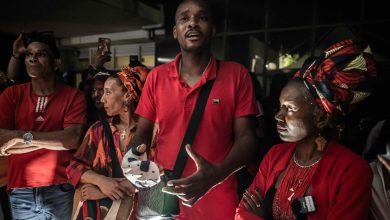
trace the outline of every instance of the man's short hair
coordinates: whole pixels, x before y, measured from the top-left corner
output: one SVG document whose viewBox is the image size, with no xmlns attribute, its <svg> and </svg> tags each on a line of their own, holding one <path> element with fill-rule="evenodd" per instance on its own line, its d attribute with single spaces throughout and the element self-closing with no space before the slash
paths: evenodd
<svg viewBox="0 0 390 220">
<path fill-rule="evenodd" d="M 210 17 L 212 25 L 213 24 L 215 24 L 215 19 L 210 3 L 204 0 L 184 0 L 177 4 L 174 16 L 174 23 L 176 23 L 176 17 L 178 8 L 183 4 L 187 3 L 188 2 L 197 2 L 203 6 L 204 6 L 204 8 L 208 13 Z"/>
<path fill-rule="evenodd" d="M 56 40 L 55 40 L 53 31 L 38 32 L 34 31 L 35 32 L 28 33 L 24 33 L 22 34 L 24 43 L 24 46 L 27 48 L 28 45 L 33 42 L 38 42 L 46 44 L 50 49 L 54 58 L 60 58 L 60 53 L 58 48 L 56 44 Z"/>
</svg>

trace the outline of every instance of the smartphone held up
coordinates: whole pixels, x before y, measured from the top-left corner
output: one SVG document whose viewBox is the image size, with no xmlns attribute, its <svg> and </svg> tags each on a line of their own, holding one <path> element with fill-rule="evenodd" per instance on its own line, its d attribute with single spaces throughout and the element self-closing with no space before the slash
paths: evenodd
<svg viewBox="0 0 390 220">
<path fill-rule="evenodd" d="M 98 41 L 98 50 L 102 52 L 101 53 L 102 55 L 111 54 L 111 49 L 110 51 L 111 43 L 111 39 L 109 38 L 99 38 Z"/>
</svg>

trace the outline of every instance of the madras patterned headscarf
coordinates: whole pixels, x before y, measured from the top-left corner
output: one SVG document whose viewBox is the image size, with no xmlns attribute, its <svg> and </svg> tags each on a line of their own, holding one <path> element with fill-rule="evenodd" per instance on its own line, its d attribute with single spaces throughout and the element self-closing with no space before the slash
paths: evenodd
<svg viewBox="0 0 390 220">
<path fill-rule="evenodd" d="M 127 66 L 122 68 L 120 72 L 118 72 L 118 76 L 121 81 L 130 93 L 130 95 L 133 101 L 137 102 L 139 101 L 143 86 L 149 71 L 147 68 L 141 66 L 133 67 L 129 67 Z"/>
<path fill-rule="evenodd" d="M 327 49 L 316 59 L 309 65 L 304 66 L 302 69 L 295 73 L 294 78 L 302 78 L 306 86 L 315 99 L 319 106 L 326 112 L 336 117 L 340 114 L 344 116 L 349 111 L 349 107 L 367 97 L 371 94 L 373 80 L 376 78 L 376 70 L 372 55 L 367 44 L 361 44 L 355 43 L 351 40 L 347 40 L 336 43 Z"/>
</svg>

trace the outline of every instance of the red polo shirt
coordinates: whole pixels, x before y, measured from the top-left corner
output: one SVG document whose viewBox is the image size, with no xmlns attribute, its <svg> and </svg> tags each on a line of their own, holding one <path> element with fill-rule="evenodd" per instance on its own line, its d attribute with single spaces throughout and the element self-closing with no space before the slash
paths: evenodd
<svg viewBox="0 0 390 220">
<path fill-rule="evenodd" d="M 257 114 L 258 110 L 256 106 L 254 93 L 251 78 L 246 68 L 239 64 L 234 62 L 221 61 L 217 72 L 217 61 L 213 58 L 199 81 L 191 88 L 178 73 L 178 64 L 182 55 L 178 55 L 172 62 L 154 68 L 150 73 L 146 81 L 136 113 L 143 117 L 159 123 L 159 133 L 156 144 L 156 162 L 166 169 L 173 169 L 178 153 L 201 87 L 208 80 L 215 79 L 215 81 L 208 100 L 192 148 L 211 163 L 218 163 L 224 160 L 230 151 L 234 142 L 233 131 L 233 125 L 234 119 L 244 116 Z M 235 210 L 238 203 L 236 179 L 234 175 L 221 184 L 215 187 L 191 208 L 181 206 L 181 216 L 191 219 L 233 219 Z M 189 158 L 183 173 L 184 177 L 192 174 L 196 169 L 194 162 Z"/>
<path fill-rule="evenodd" d="M 38 96 L 31 92 L 31 83 L 27 83 L 8 87 L 0 96 L 0 128 L 14 130 L 46 132 L 61 130 L 73 124 L 85 124 L 86 106 L 84 95 L 81 91 L 64 84 L 57 84 L 55 92 L 48 96 Z M 37 187 L 46 186 L 54 184 L 66 183 L 68 180 L 65 170 L 71 159 L 74 151 L 68 150 L 63 150 L 59 151 L 44 149 L 40 149 L 32 152 L 21 154 L 16 154 L 8 156 L 8 189 L 16 188 Z"/>
</svg>

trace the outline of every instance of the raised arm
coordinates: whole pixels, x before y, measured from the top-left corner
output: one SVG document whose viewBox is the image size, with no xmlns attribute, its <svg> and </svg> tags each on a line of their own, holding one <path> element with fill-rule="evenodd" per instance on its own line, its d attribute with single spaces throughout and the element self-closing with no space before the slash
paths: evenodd
<svg viewBox="0 0 390 220">
<path fill-rule="evenodd" d="M 19 34 L 18 38 L 14 41 L 13 46 L 13 53 L 10 59 L 7 70 L 7 76 L 10 80 L 15 81 L 17 81 L 20 77 L 20 66 L 23 62 L 22 58 L 26 49 L 24 46 L 22 36 L 22 34 Z"/>
</svg>

